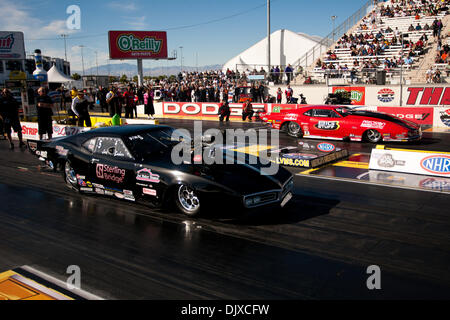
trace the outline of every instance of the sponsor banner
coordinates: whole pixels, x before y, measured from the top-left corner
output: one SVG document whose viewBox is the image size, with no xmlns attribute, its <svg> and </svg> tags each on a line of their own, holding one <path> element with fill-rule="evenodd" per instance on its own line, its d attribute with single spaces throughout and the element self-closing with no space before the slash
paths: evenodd
<svg viewBox="0 0 450 320">
<path fill-rule="evenodd" d="M 25 55 L 24 36 L 23 32 L 18 32 L 0 31 L 0 60 L 21 60 L 25 59 Z"/>
<path fill-rule="evenodd" d="M 414 106 L 423 105 L 430 105 L 434 106 L 441 105 L 450 105 L 450 87 L 420 87 L 407 87 L 407 96 L 406 105 L 416 105 Z"/>
<path fill-rule="evenodd" d="M 61 125 L 57 124 L 58 125 L 53 125 L 53 138 L 68 136 L 71 136 L 91 129 L 87 127 L 78 127 L 65 125 Z M 22 134 L 24 139 L 39 139 L 38 128 L 38 123 L 34 122 L 21 122 L 22 130 Z M 12 132 L 12 138 L 18 138 L 16 132 Z"/>
<path fill-rule="evenodd" d="M 191 102 L 162 102 L 162 115 L 169 115 L 191 116 L 214 117 L 218 117 L 218 113 L 221 105 L 220 103 L 197 102 L 199 103 Z M 253 110 L 256 112 L 279 113 L 285 110 L 293 110 L 298 108 L 302 105 L 294 104 L 274 104 L 256 103 L 252 103 Z M 231 113 L 229 118 L 241 118 L 242 116 L 243 103 L 229 103 Z"/>
<path fill-rule="evenodd" d="M 346 91 L 351 93 L 351 97 L 352 105 L 365 105 L 365 96 L 366 94 L 365 87 L 333 87 L 332 92 L 335 93 L 343 91 Z"/>
<path fill-rule="evenodd" d="M 438 107 L 434 108 L 434 122 L 433 127 L 438 127 L 450 129 L 450 106 L 448 107 Z"/>
<path fill-rule="evenodd" d="M 392 102 L 395 98 L 395 93 L 392 89 L 388 88 L 385 88 L 378 91 L 377 96 L 378 101 L 382 102 L 383 103 L 388 103 Z"/>
<path fill-rule="evenodd" d="M 163 102 L 163 115 L 172 115 L 191 116 L 214 117 L 218 117 L 219 110 L 221 103 L 201 103 L 179 102 Z M 242 110 L 244 104 L 238 103 L 229 104 L 231 113 L 230 118 L 242 118 Z M 267 104 L 257 103 L 252 103 L 253 109 L 256 113 L 258 111 L 265 112 Z"/>
<path fill-rule="evenodd" d="M 429 107 L 383 107 L 381 106 L 377 108 L 377 111 L 391 114 L 398 117 L 402 119 L 409 120 L 421 125 L 428 125 L 432 126 L 433 124 L 434 112 L 433 108 Z"/>
<path fill-rule="evenodd" d="M 168 57 L 167 50 L 167 36 L 166 32 L 160 31 L 109 31 L 109 41 L 110 59 L 165 59 Z"/>
<path fill-rule="evenodd" d="M 373 149 L 371 155 L 369 166 L 370 169 L 408 173 L 446 177 L 450 177 L 450 153 L 428 153 L 417 151 L 406 151 L 387 149 Z"/>
</svg>

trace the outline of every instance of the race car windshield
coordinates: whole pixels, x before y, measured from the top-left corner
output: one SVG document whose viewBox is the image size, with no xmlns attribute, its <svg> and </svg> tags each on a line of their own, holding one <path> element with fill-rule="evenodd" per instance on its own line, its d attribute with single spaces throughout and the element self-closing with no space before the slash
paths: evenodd
<svg viewBox="0 0 450 320">
<path fill-rule="evenodd" d="M 172 134 L 174 129 L 170 128 L 159 130 L 154 130 L 146 132 L 142 132 L 136 135 L 130 136 L 128 138 L 131 148 L 137 156 L 145 159 L 152 155 L 158 154 L 163 152 L 171 148 L 174 144 L 178 144 L 180 141 L 172 138 Z"/>
</svg>

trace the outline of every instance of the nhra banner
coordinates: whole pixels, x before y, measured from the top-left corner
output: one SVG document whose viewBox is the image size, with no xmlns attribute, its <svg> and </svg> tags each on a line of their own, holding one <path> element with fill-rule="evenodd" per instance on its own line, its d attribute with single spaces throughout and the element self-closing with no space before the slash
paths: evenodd
<svg viewBox="0 0 450 320">
<path fill-rule="evenodd" d="M 369 166 L 370 169 L 398 172 L 446 177 L 450 177 L 450 153 L 438 152 L 433 153 L 429 152 L 416 151 L 414 150 L 410 151 L 390 149 L 372 149 Z"/>
<path fill-rule="evenodd" d="M 168 55 L 167 52 L 167 37 L 166 32 L 160 31 L 109 31 L 109 41 L 110 59 L 166 59 Z"/>
</svg>

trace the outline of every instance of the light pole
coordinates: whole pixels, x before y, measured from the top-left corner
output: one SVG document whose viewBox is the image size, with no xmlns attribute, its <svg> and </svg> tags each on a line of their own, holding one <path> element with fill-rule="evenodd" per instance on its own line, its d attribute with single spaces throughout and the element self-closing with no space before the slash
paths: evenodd
<svg viewBox="0 0 450 320">
<path fill-rule="evenodd" d="M 69 36 L 66 34 L 61 34 L 61 36 L 64 40 L 65 57 L 65 61 L 67 61 L 67 51 L 66 42 L 66 38 Z"/>
<path fill-rule="evenodd" d="M 267 35 L 268 39 L 267 54 L 267 62 L 268 70 L 267 70 L 270 77 L 270 67 L 271 63 L 270 46 L 271 46 L 270 35 L 271 28 L 270 25 L 270 0 L 267 0 Z"/>
<path fill-rule="evenodd" d="M 182 52 L 183 46 L 178 47 L 180 48 L 180 71 L 182 74 L 183 64 L 183 56 Z"/>
<path fill-rule="evenodd" d="M 98 63 L 98 53 L 99 52 L 95 51 L 96 59 L 96 84 L 98 88 L 98 78 L 99 74 Z"/>
<path fill-rule="evenodd" d="M 82 64 L 83 76 L 85 76 L 84 59 L 83 52 L 83 48 L 85 47 L 84 45 L 80 45 L 78 46 L 82 49 L 81 50 Z"/>
<path fill-rule="evenodd" d="M 331 17 L 333 25 L 332 36 L 333 43 L 334 45 L 335 33 L 335 20 L 337 17 L 338 16 L 335 15 L 331 16 Z"/>
<path fill-rule="evenodd" d="M 402 102 L 403 88 L 403 53 L 403 35 L 404 34 L 400 33 L 401 41 L 401 51 L 400 64 L 401 62 L 400 69 L 400 106 L 402 106 Z"/>
</svg>

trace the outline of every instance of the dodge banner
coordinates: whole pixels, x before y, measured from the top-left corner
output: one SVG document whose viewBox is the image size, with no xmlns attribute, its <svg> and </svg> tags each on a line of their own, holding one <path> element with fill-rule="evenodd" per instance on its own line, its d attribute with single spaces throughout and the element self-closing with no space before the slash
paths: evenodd
<svg viewBox="0 0 450 320">
<path fill-rule="evenodd" d="M 110 59 L 166 59 L 168 55 L 167 52 L 167 37 L 166 32 L 160 31 L 109 31 L 109 41 Z"/>
<path fill-rule="evenodd" d="M 222 103 L 208 102 L 163 102 L 163 106 L 162 109 L 163 115 L 169 116 L 174 115 L 182 116 L 209 117 L 218 117 L 219 109 Z M 298 108 L 299 105 L 293 104 L 274 104 L 256 103 L 252 103 L 252 105 L 254 112 L 269 112 L 278 113 L 284 110 L 289 110 Z M 231 113 L 229 118 L 241 118 L 242 116 L 243 103 L 230 103 L 229 105 Z"/>
</svg>

